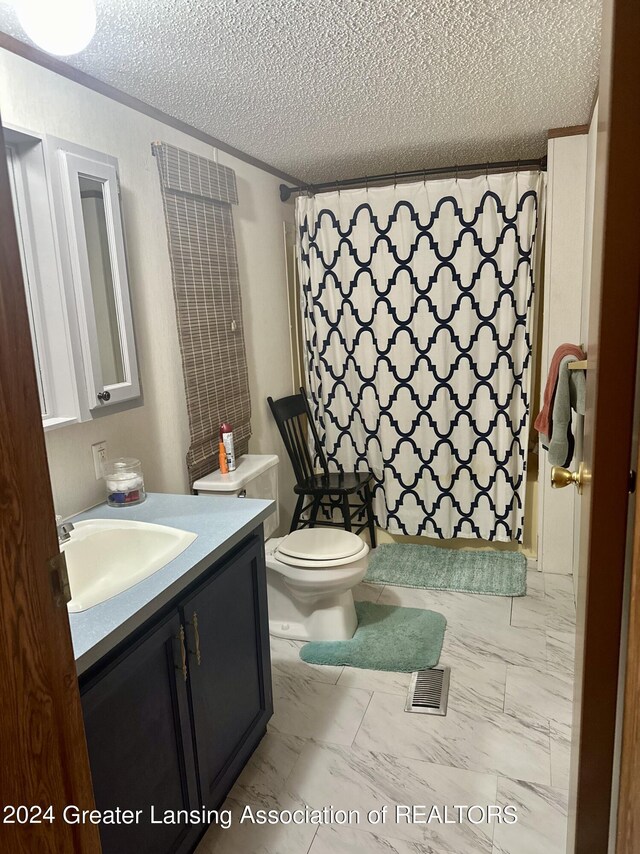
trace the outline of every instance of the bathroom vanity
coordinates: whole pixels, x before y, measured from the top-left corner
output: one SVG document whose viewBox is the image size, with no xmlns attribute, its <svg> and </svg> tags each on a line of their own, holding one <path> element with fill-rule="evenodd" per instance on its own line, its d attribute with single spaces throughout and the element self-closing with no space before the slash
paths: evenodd
<svg viewBox="0 0 640 854">
<path fill-rule="evenodd" d="M 172 526 L 197 534 L 197 538 L 174 560 L 128 591 L 69 618 L 79 674 L 87 740 L 97 808 L 103 810 L 122 808 L 133 812 L 132 823 L 100 824 L 103 854 L 189 852 L 208 825 L 195 816 L 193 823 L 170 819 L 179 810 L 202 812 L 219 806 L 262 736 L 272 711 L 272 700 L 263 535 L 262 524 L 273 508 L 273 502 L 188 496 L 151 495 L 143 505 L 124 509 L 96 508 L 78 518 L 124 518 Z"/>
</svg>

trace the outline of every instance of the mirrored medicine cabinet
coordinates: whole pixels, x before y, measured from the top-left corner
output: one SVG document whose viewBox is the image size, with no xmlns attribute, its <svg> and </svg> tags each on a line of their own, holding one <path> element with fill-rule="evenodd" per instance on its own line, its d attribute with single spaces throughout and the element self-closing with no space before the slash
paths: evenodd
<svg viewBox="0 0 640 854">
<path fill-rule="evenodd" d="M 30 324 L 44 429 L 87 420 L 140 402 L 140 385 L 133 325 L 117 159 L 58 138 L 10 127 L 5 130 L 5 146 Z"/>
</svg>

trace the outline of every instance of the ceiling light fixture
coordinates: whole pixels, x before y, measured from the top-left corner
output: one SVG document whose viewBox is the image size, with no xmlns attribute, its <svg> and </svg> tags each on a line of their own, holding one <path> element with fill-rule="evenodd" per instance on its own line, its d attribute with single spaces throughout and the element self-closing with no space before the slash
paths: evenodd
<svg viewBox="0 0 640 854">
<path fill-rule="evenodd" d="M 30 39 L 39 47 L 49 53 L 61 56 L 66 56 L 78 53 L 88 45 L 96 31 L 96 19 L 95 0 L 15 0 L 16 12 L 21 25 Z"/>
</svg>

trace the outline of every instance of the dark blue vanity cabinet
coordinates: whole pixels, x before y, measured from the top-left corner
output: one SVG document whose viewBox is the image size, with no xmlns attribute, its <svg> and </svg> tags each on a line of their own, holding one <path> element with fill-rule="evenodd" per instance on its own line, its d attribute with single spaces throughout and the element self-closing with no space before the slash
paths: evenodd
<svg viewBox="0 0 640 854">
<path fill-rule="evenodd" d="M 263 729 L 272 710 L 272 696 L 269 661 L 265 670 L 262 651 L 269 655 L 267 604 L 257 578 L 264 579 L 264 568 L 258 557 L 263 552 L 252 545 L 224 564 L 210 582 L 197 589 L 182 602 L 181 611 L 187 634 L 190 668 L 189 678 L 192 721 L 197 753 L 198 780 L 203 803 L 218 803 L 231 786 L 247 758 L 230 761 L 230 748 L 236 749 L 259 725 Z"/>
<path fill-rule="evenodd" d="M 162 815 L 166 809 L 189 809 L 197 807 L 199 801 L 194 771 L 194 749 L 191 734 L 189 704 L 187 685 L 176 667 L 180 660 L 179 644 L 180 620 L 178 614 L 174 612 L 139 638 L 134 647 L 120 656 L 91 682 L 81 696 L 96 804 L 99 809 L 121 808 L 142 811 L 139 823 L 100 825 L 103 852 L 145 852 L 182 851 L 193 829 L 185 826 L 155 825 L 150 822 L 151 806 Z"/>
<path fill-rule="evenodd" d="M 257 534 L 201 575 L 197 581 L 144 626 L 136 636 L 119 648 L 112 660 L 93 669 L 81 683 L 85 726 L 97 808 L 102 810 L 118 808 L 141 811 L 137 824 L 101 824 L 102 854 L 159 854 L 191 851 L 206 828 L 206 824 L 151 824 L 152 809 L 157 820 L 169 811 L 218 808 L 262 736 L 272 711 L 272 700 L 263 538 Z"/>
</svg>

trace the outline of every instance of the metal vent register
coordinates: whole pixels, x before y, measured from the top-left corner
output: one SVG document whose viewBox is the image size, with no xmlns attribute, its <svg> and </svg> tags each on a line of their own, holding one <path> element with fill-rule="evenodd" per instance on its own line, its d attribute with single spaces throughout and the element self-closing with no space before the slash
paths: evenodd
<svg viewBox="0 0 640 854">
<path fill-rule="evenodd" d="M 450 667 L 437 667 L 430 669 L 413 672 L 405 707 L 405 712 L 441 715 L 446 715 L 449 689 Z"/>
</svg>

